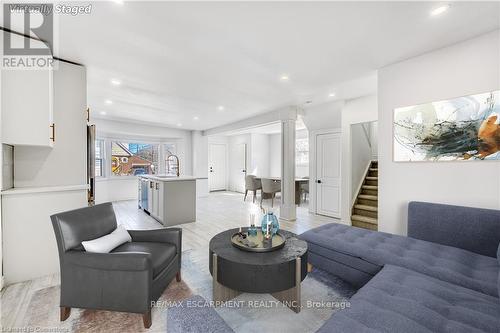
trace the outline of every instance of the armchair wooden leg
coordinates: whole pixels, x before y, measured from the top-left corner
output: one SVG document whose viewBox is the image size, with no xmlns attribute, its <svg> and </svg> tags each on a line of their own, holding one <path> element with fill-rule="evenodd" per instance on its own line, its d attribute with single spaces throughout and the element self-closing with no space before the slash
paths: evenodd
<svg viewBox="0 0 500 333">
<path fill-rule="evenodd" d="M 143 323 L 145 328 L 147 328 L 147 329 L 151 327 L 152 323 L 151 310 L 147 311 L 149 312 L 143 314 Z"/>
<path fill-rule="evenodd" d="M 65 307 L 61 306 L 60 309 L 60 321 L 64 321 L 70 316 L 71 308 L 69 307 Z"/>
<path fill-rule="evenodd" d="M 179 270 L 176 275 L 176 280 L 177 282 L 181 282 L 181 271 Z"/>
<path fill-rule="evenodd" d="M 245 190 L 244 201 L 246 201 L 246 197 L 247 197 L 248 190 Z"/>
</svg>

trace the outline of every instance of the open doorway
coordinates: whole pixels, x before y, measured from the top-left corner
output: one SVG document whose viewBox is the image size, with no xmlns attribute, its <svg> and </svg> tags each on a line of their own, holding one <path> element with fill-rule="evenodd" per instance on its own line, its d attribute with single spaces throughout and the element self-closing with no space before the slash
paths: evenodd
<svg viewBox="0 0 500 333">
<path fill-rule="evenodd" d="M 353 196 L 351 199 L 351 221 L 353 226 L 374 230 L 378 230 L 378 155 L 377 146 L 378 130 L 377 121 L 354 124 L 351 127 L 351 192 Z"/>
</svg>

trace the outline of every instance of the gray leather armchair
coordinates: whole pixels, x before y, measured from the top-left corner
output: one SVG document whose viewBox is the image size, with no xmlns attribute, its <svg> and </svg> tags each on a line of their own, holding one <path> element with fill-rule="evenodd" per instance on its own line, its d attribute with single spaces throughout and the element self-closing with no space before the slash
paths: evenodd
<svg viewBox="0 0 500 333">
<path fill-rule="evenodd" d="M 180 282 L 182 229 L 178 228 L 128 231 L 133 241 L 120 245 L 109 253 L 86 253 L 81 244 L 82 241 L 94 239 L 110 233 L 118 226 L 111 202 L 89 207 L 51 215 L 59 252 L 61 279 L 60 310 L 61 322 L 69 318 L 71 307 L 139 313 L 143 315 L 143 321 L 146 328 L 151 327 L 151 310 L 152 302 L 157 300 L 174 277 Z"/>
</svg>

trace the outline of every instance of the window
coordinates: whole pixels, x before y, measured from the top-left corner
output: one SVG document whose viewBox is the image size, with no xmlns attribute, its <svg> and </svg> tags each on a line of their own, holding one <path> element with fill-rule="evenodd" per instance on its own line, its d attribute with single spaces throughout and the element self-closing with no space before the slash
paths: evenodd
<svg viewBox="0 0 500 333">
<path fill-rule="evenodd" d="M 176 162 L 178 162 L 173 158 L 168 159 L 171 155 L 175 155 L 176 153 L 176 145 L 173 143 L 166 143 L 168 144 L 164 144 L 165 158 L 165 169 L 167 174 L 176 174 L 177 172 L 177 166 Z"/>
<path fill-rule="evenodd" d="M 309 145 L 308 138 L 303 138 L 301 139 L 297 139 L 296 142 L 296 164 L 299 165 L 308 165 L 309 163 Z"/>
<path fill-rule="evenodd" d="M 95 140 L 95 177 L 104 177 L 104 168 L 103 170 L 105 153 L 104 146 L 104 140 Z"/>
<path fill-rule="evenodd" d="M 120 142 L 112 142 L 111 163 L 111 170 L 113 175 L 120 176 L 131 176 L 143 174 L 155 174 L 158 172 L 158 168 L 159 144 L 130 143 Z"/>
</svg>

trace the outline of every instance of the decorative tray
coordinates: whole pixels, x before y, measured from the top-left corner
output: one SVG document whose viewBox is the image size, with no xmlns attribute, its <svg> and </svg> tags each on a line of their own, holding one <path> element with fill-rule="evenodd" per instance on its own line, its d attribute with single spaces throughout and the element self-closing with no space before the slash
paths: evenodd
<svg viewBox="0 0 500 333">
<path fill-rule="evenodd" d="M 247 234 L 247 230 L 240 232 L 234 233 L 231 237 L 231 241 L 232 245 L 242 250 L 250 252 L 269 252 L 277 250 L 285 246 L 286 239 L 279 232 L 274 235 L 270 240 L 266 240 L 261 230 L 257 229 L 257 236 L 250 236 Z M 245 235 L 245 238 L 241 237 L 241 234 Z"/>
</svg>

